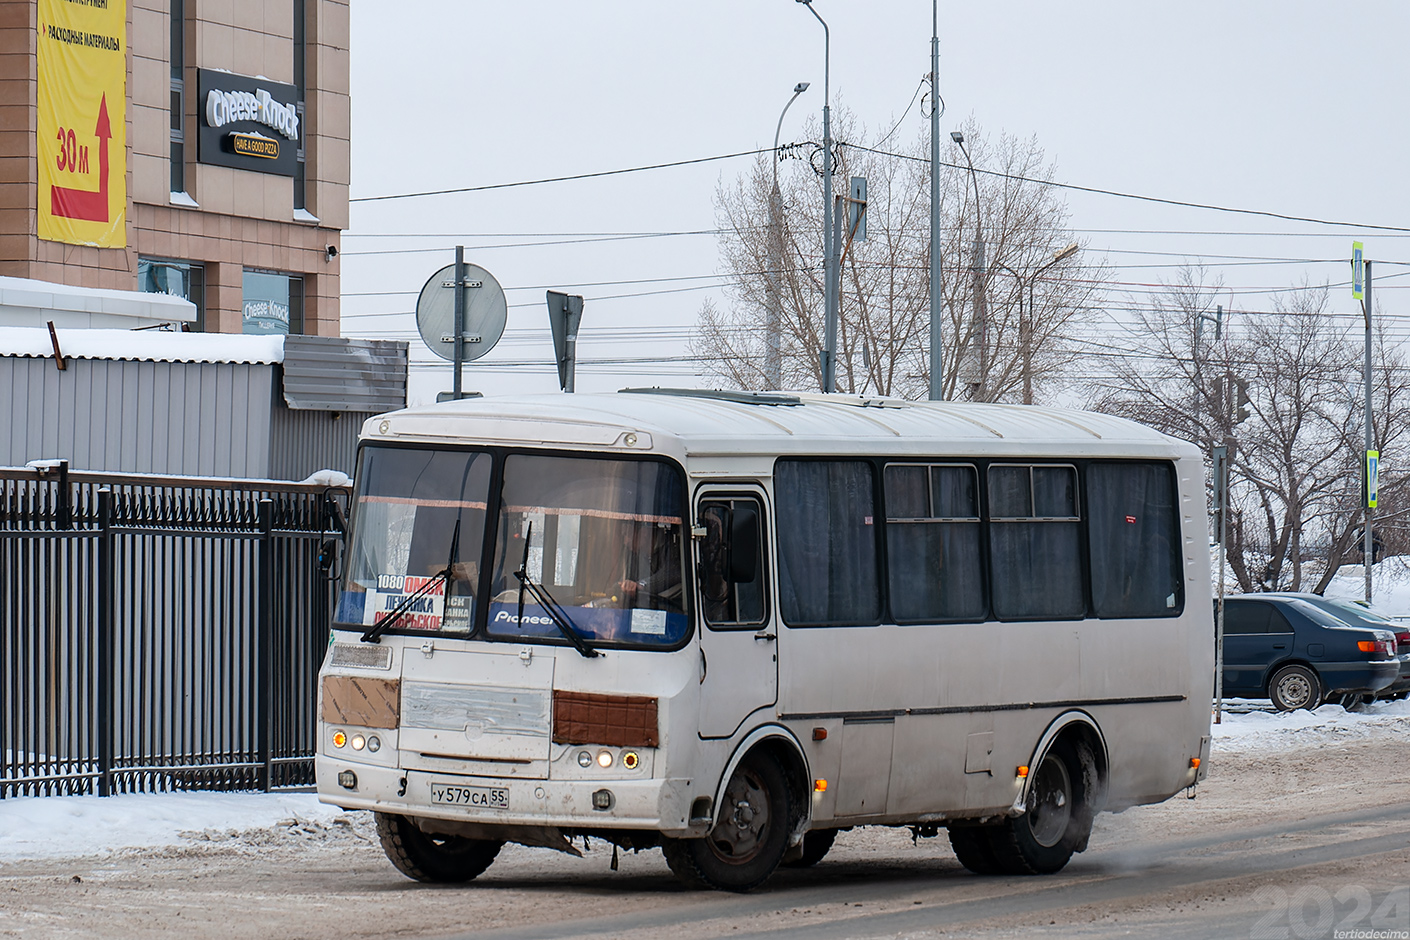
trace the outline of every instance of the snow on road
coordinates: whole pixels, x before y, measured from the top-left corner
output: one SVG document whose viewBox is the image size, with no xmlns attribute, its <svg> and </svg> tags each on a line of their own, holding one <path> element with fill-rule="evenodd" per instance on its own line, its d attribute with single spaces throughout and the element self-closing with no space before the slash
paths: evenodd
<svg viewBox="0 0 1410 940">
<path fill-rule="evenodd" d="M 28 798 L 0 800 L 0 862 L 33 859 L 98 856 L 126 850 L 160 848 L 234 839 L 256 843 L 271 838 L 293 837 L 303 841 L 338 841 L 347 836 L 366 839 L 371 835 L 364 814 L 346 814 L 337 808 L 319 803 L 313 793 L 196 793 L 128 794 L 104 798 L 89 796 Z M 1311 712 L 1276 713 L 1263 704 L 1235 702 L 1221 724 L 1212 726 L 1214 761 L 1222 754 L 1279 754 L 1333 742 L 1346 743 L 1355 740 L 1410 738 L 1410 701 L 1374 704 L 1350 713 L 1338 705 L 1325 705 Z"/>
</svg>

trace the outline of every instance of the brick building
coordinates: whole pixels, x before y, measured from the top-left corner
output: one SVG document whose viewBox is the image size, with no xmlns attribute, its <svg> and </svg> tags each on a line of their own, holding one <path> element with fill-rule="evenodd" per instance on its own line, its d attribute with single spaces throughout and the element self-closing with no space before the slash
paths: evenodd
<svg viewBox="0 0 1410 940">
<path fill-rule="evenodd" d="M 339 334 L 339 232 L 347 226 L 349 163 L 349 10 L 346 0 L 0 0 L 0 275 L 92 288 L 153 291 L 185 297 L 198 307 L 193 328 L 213 332 Z"/>
</svg>

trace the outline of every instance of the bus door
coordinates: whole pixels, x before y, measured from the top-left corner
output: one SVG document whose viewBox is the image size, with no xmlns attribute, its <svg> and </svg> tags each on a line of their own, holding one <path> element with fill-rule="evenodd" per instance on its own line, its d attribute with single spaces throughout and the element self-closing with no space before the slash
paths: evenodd
<svg viewBox="0 0 1410 940">
<path fill-rule="evenodd" d="M 777 631 L 769 604 L 765 495 L 755 487 L 703 488 L 697 496 L 696 525 L 704 529 L 704 537 L 697 539 L 697 609 L 701 615 L 700 645 L 702 654 L 699 735 L 707 738 L 730 737 L 751 713 L 777 703 Z"/>
</svg>

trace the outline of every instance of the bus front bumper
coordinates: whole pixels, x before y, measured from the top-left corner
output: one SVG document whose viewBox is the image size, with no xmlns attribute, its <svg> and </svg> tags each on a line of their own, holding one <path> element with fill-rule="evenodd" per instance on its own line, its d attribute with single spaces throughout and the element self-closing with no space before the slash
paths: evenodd
<svg viewBox="0 0 1410 940">
<path fill-rule="evenodd" d="M 316 758 L 316 782 L 320 801 L 344 808 L 493 825 L 552 826 L 570 829 L 641 829 L 681 835 L 694 830 L 687 825 L 687 813 L 695 792 L 690 779 L 660 779 L 524 780 L 462 775 L 403 769 L 336 759 L 320 754 Z M 433 802 L 433 784 L 459 788 L 458 796 L 507 805 L 449 805 Z"/>
</svg>

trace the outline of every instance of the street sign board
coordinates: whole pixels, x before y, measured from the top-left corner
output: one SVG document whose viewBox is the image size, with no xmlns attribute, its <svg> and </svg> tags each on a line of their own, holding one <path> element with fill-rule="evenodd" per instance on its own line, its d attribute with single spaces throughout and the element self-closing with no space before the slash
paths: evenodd
<svg viewBox="0 0 1410 940">
<path fill-rule="evenodd" d="M 1378 491 L 1379 452 L 1369 449 L 1366 453 L 1367 508 L 1377 508 Z"/>
<path fill-rule="evenodd" d="M 472 361 L 486 355 L 501 338 L 507 322 L 507 303 L 504 290 L 492 274 L 477 264 L 464 263 L 464 284 L 465 300 L 463 361 Z M 455 265 L 451 264 L 436 271 L 423 286 L 416 307 L 417 326 L 423 341 L 432 352 L 444 359 L 454 361 L 455 286 Z"/>
<path fill-rule="evenodd" d="M 1365 272 L 1363 242 L 1353 242 L 1352 267 L 1352 279 L 1353 297 L 1359 300 L 1364 298 L 1364 273 Z"/>
</svg>

